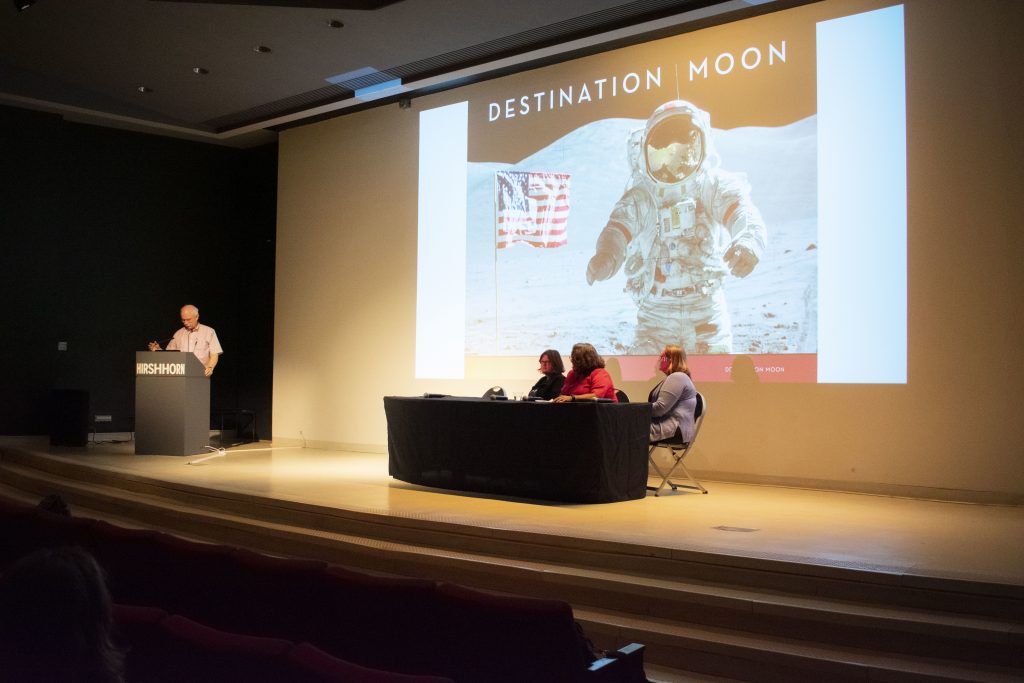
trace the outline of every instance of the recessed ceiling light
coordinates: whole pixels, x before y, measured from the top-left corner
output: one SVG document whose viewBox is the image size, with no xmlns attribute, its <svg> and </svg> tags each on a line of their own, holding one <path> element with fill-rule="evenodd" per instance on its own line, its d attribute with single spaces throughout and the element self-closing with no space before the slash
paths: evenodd
<svg viewBox="0 0 1024 683">
<path fill-rule="evenodd" d="M 210 73 L 208 69 L 203 67 L 197 66 L 192 68 L 192 72 L 197 75 L 206 75 Z"/>
<path fill-rule="evenodd" d="M 272 49 L 266 46 L 262 45 L 258 45 L 253 48 L 253 52 L 260 53 L 268 53 L 272 52 Z"/>
<path fill-rule="evenodd" d="M 336 29 L 344 27 L 344 23 L 342 21 L 335 19 L 331 19 L 326 22 L 327 26 L 331 27 Z"/>
<path fill-rule="evenodd" d="M 143 94 L 147 94 L 152 92 L 152 89 L 148 87 L 143 85 L 144 86 L 139 86 L 137 89 L 138 92 Z"/>
</svg>

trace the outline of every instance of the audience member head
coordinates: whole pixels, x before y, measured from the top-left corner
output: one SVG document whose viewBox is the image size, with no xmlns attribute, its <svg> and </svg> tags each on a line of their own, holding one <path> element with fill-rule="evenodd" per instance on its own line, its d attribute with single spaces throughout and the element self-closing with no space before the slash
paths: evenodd
<svg viewBox="0 0 1024 683">
<path fill-rule="evenodd" d="M 58 494 L 49 494 L 40 500 L 37 507 L 41 509 L 56 515 L 67 517 L 71 516 L 70 508 L 66 501 Z"/>
<path fill-rule="evenodd" d="M 594 346 L 588 343 L 578 343 L 573 346 L 571 354 L 571 362 L 574 372 L 579 376 L 587 376 L 596 369 L 605 367 L 605 362 L 596 350 Z"/>
<path fill-rule="evenodd" d="M 559 351 L 552 349 L 543 351 L 539 358 L 539 371 L 546 375 L 553 374 L 562 374 L 565 370 L 563 361 Z"/>
<path fill-rule="evenodd" d="M 666 345 L 659 359 L 659 368 L 664 374 L 669 375 L 675 372 L 682 372 L 689 376 L 691 376 L 687 361 L 686 351 L 679 346 L 673 345 Z"/>
<path fill-rule="evenodd" d="M 13 563 L 0 577 L 0 670 L 13 681 L 67 683 L 116 683 L 122 681 L 123 654 L 112 642 L 112 604 L 101 568 L 90 554 L 80 548 L 41 549 Z"/>
</svg>

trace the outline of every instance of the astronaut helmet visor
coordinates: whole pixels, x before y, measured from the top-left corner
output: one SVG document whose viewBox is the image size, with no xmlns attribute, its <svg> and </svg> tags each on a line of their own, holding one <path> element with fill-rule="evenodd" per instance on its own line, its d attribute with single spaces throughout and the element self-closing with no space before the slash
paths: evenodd
<svg viewBox="0 0 1024 683">
<path fill-rule="evenodd" d="M 702 133 L 689 116 L 673 116 L 659 123 L 648 133 L 645 148 L 646 160 L 650 175 L 659 182 L 676 183 L 683 181 L 692 175 L 700 168 L 705 156 L 704 142 Z"/>
</svg>

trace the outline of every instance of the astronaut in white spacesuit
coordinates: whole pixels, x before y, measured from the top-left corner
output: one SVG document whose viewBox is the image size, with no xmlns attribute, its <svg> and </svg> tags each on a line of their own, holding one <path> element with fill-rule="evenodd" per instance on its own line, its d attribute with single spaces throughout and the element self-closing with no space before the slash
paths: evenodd
<svg viewBox="0 0 1024 683">
<path fill-rule="evenodd" d="M 754 269 L 765 251 L 767 231 L 760 213 L 750 200 L 750 189 L 745 174 L 719 170 L 719 159 L 712 146 L 709 114 L 688 102 L 676 99 L 657 107 L 644 128 L 633 132 L 629 145 L 632 176 L 625 192 L 614 207 L 598 240 L 586 273 L 588 284 L 613 277 L 624 264 L 627 290 L 639 307 L 632 354 L 658 354 L 666 344 L 679 344 L 692 353 L 732 353 L 731 323 L 722 283 L 728 274 L 744 278 Z"/>
</svg>

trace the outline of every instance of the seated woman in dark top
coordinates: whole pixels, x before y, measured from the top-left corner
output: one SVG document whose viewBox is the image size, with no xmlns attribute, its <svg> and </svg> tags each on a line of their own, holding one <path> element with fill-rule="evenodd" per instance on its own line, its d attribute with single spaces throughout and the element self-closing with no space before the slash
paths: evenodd
<svg viewBox="0 0 1024 683">
<path fill-rule="evenodd" d="M 564 374 L 564 365 L 560 354 L 557 350 L 547 349 L 539 356 L 539 371 L 544 374 L 539 381 L 533 386 L 528 395 L 529 397 L 547 400 L 553 399 L 559 395 L 565 380 Z"/>
<path fill-rule="evenodd" d="M 554 399 L 555 402 L 564 402 L 580 400 L 594 400 L 604 398 L 617 402 L 615 390 L 611 376 L 604 368 L 605 362 L 590 343 L 576 343 L 573 348 L 571 354 L 571 360 L 572 368 L 567 375 L 559 396 Z"/>
<path fill-rule="evenodd" d="M 659 370 L 667 376 L 650 392 L 649 401 L 652 405 L 652 423 L 649 437 L 652 442 L 670 438 L 679 433 L 683 442 L 688 443 L 693 437 L 696 402 L 696 389 L 691 379 L 685 352 L 680 346 L 667 345 L 659 358 Z"/>
</svg>

